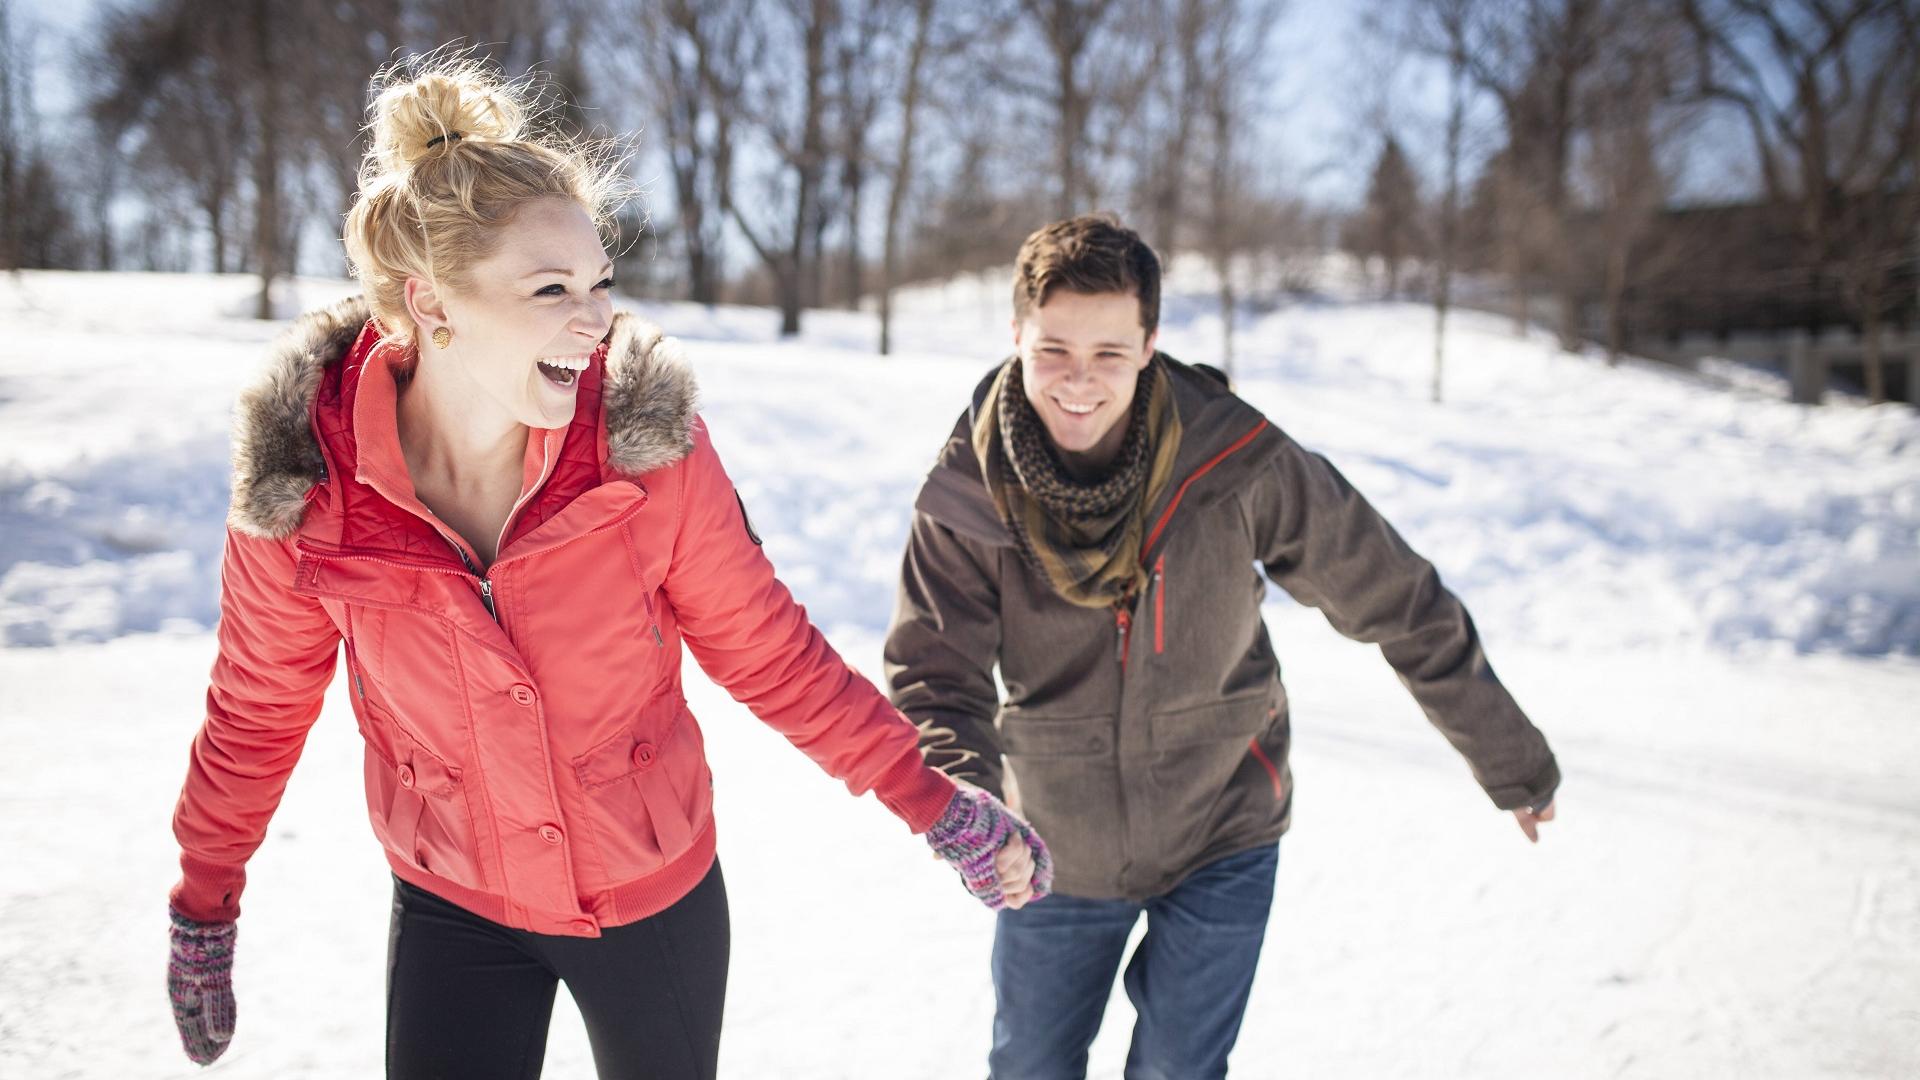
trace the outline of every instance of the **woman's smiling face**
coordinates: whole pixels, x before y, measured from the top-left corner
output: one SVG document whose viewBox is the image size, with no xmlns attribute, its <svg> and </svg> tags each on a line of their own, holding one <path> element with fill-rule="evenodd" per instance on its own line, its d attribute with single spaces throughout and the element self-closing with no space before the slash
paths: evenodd
<svg viewBox="0 0 1920 1080">
<path fill-rule="evenodd" d="M 1083 293 L 1057 288 L 1045 301 L 1014 321 L 1015 344 L 1022 361 L 1024 390 L 1054 446 L 1071 465 L 1096 470 L 1111 461 L 1124 441 L 1138 377 L 1152 357 L 1157 336 L 1143 330 L 1139 297 L 1130 292 Z"/>
<path fill-rule="evenodd" d="M 558 428 L 572 421 L 579 383 L 578 375 L 611 327 L 612 266 L 589 214 L 573 200 L 554 196 L 527 202 L 503 225 L 493 254 L 468 269 L 468 287 L 435 291 L 423 282 L 408 283 L 421 331 L 421 364 L 430 364 L 478 408 L 494 409 L 531 428 Z M 453 334 L 445 351 L 430 344 L 432 329 L 445 324 Z"/>
</svg>

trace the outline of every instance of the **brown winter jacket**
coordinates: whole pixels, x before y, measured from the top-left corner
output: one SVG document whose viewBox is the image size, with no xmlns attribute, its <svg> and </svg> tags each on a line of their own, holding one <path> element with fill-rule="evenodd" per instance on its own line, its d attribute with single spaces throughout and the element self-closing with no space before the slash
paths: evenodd
<svg viewBox="0 0 1920 1080">
<path fill-rule="evenodd" d="M 973 417 L 991 380 L 983 381 L 919 493 L 885 658 L 894 704 L 918 723 L 928 763 L 1011 799 L 1048 841 L 1056 861 L 1056 891 L 1085 897 L 1142 899 L 1163 894 L 1207 862 L 1277 839 L 1289 826 L 1288 703 L 1260 610 L 1267 576 L 1300 601 L 1319 608 L 1341 634 L 1377 645 L 1429 718 L 1461 753 L 1495 804 L 1505 810 L 1544 800 L 1559 783 L 1554 755 L 1491 670 L 1467 612 L 1437 574 L 1324 458 L 1301 447 L 1207 372 L 1165 358 L 1184 431 L 1172 485 L 1150 512 L 1143 560 L 1152 577 L 1132 610 L 1084 608 L 1063 600 L 1024 562 L 989 499 L 970 442 Z M 1003 702 L 993 680 L 996 663 L 1006 692 Z"/>
</svg>

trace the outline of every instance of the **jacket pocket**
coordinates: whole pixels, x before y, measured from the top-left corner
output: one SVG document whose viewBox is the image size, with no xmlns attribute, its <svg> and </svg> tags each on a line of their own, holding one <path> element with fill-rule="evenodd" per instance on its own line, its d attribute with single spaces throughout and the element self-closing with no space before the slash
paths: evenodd
<svg viewBox="0 0 1920 1080">
<path fill-rule="evenodd" d="M 365 785 L 373 830 L 388 850 L 413 867 L 469 888 L 486 889 L 487 881 L 481 866 L 469 797 L 461 769 L 446 762 L 393 723 L 375 714 L 371 717 L 377 730 L 368 732 L 365 760 Z"/>
<path fill-rule="evenodd" d="M 1005 754 L 1014 757 L 1063 757 L 1109 754 L 1113 749 L 1115 720 L 1107 714 L 1082 717 L 1049 717 L 1030 714 L 1018 709 L 1004 709 L 997 724 L 1000 743 Z"/>
<path fill-rule="evenodd" d="M 1264 694 L 1231 699 L 1176 711 L 1154 713 L 1150 718 L 1150 738 L 1153 751 L 1159 753 L 1230 742 L 1244 749 L 1245 742 L 1266 728 L 1272 714 L 1271 695 Z"/>
<path fill-rule="evenodd" d="M 590 805 L 589 825 L 607 877 L 606 885 L 615 885 L 650 875 L 689 850 L 711 816 L 711 776 L 704 754 L 704 738 L 683 699 L 677 694 L 650 703 L 628 727 L 571 760 L 575 776 Z"/>
</svg>

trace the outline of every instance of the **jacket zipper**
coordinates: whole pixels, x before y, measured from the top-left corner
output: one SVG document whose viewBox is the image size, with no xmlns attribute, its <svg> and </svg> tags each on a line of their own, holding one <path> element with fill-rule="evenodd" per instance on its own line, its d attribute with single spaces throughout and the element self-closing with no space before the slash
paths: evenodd
<svg viewBox="0 0 1920 1080">
<path fill-rule="evenodd" d="M 1161 655 L 1164 651 L 1164 585 L 1163 581 L 1164 563 L 1164 552 L 1156 560 L 1152 581 L 1154 596 L 1154 652 Z"/>
<path fill-rule="evenodd" d="M 1127 662 L 1127 649 L 1130 631 L 1131 617 L 1128 611 L 1123 607 L 1116 604 L 1115 611 L 1117 630 L 1117 659 L 1124 673 Z"/>
<path fill-rule="evenodd" d="M 481 598 L 490 617 L 498 624 L 499 619 L 494 600 L 492 582 L 488 576 L 481 574 L 463 548 L 453 545 L 466 568 L 477 580 Z"/>
<path fill-rule="evenodd" d="M 398 568 L 460 576 L 470 576 L 476 580 L 482 600 L 490 616 L 497 622 L 498 618 L 492 594 L 492 582 L 479 573 L 466 553 L 456 545 L 451 545 L 459 556 L 465 569 L 456 569 L 450 566 L 417 561 L 396 559 L 378 555 L 341 552 L 327 552 L 301 547 L 309 556 L 325 560 L 357 559 Z"/>
</svg>

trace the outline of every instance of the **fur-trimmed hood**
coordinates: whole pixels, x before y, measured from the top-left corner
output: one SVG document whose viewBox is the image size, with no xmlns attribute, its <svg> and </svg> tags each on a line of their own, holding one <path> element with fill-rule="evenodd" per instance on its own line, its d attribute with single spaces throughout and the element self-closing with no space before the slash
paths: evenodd
<svg viewBox="0 0 1920 1080">
<path fill-rule="evenodd" d="M 327 369 L 345 359 L 371 316 L 364 299 L 352 297 L 301 316 L 271 347 L 262 375 L 240 395 L 233 420 L 230 525 L 239 532 L 267 539 L 285 539 L 299 529 L 311 488 L 327 480 L 326 463 L 309 417 Z M 626 313 L 616 313 L 609 334 L 602 389 L 603 420 L 608 436 L 607 466 L 618 473 L 637 476 L 677 462 L 692 450 L 697 406 L 697 385 L 677 340 L 664 335 L 656 325 Z"/>
</svg>

